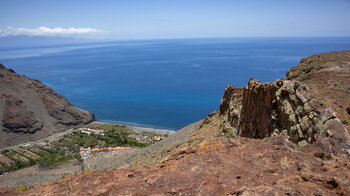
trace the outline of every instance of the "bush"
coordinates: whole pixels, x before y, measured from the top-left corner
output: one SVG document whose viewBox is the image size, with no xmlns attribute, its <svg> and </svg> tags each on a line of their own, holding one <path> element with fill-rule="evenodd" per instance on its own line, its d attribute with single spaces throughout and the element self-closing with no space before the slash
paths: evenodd
<svg viewBox="0 0 350 196">
<path fill-rule="evenodd" d="M 27 189 L 25 186 L 21 186 L 21 187 L 16 189 L 15 192 L 16 194 L 20 194 Z"/>
<path fill-rule="evenodd" d="M 3 154 L 5 154 L 9 152 L 9 151 L 10 150 L 6 149 L 0 152 Z"/>
<path fill-rule="evenodd" d="M 192 142 L 191 146 L 195 147 L 196 146 L 200 143 L 201 143 L 201 140 L 197 139 L 196 140 Z"/>
<path fill-rule="evenodd" d="M 61 153 L 52 153 L 54 154 L 49 154 L 42 157 L 38 162 L 41 167 L 48 167 L 58 165 L 68 161 L 72 159 L 74 157 L 70 156 L 61 155 Z"/>
<path fill-rule="evenodd" d="M 350 123 L 350 119 L 345 118 L 343 123 L 347 125 L 349 125 Z"/>
<path fill-rule="evenodd" d="M 319 100 L 319 104 L 324 107 L 326 107 L 326 102 L 323 100 Z"/>
<path fill-rule="evenodd" d="M 235 136 L 234 135 L 233 130 L 234 129 L 230 128 L 225 131 L 224 132 L 224 136 L 228 138 Z"/>
</svg>

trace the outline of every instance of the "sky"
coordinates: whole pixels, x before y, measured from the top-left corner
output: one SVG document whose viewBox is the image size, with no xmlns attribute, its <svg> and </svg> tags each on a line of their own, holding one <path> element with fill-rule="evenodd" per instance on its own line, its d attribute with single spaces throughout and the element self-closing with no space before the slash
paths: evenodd
<svg viewBox="0 0 350 196">
<path fill-rule="evenodd" d="M 350 36 L 350 0 L 49 0 L 0 0 L 0 37 L 6 37 L 18 35 L 43 36 L 55 36 L 72 37 L 88 39 L 107 39 L 117 40 L 140 39 L 179 38 L 226 37 L 248 37 L 253 36 L 257 37 L 292 36 Z"/>
</svg>

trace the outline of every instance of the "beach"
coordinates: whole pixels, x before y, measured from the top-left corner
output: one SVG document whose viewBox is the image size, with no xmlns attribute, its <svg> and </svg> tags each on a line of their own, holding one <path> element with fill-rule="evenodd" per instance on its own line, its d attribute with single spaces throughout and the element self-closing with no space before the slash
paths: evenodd
<svg viewBox="0 0 350 196">
<path fill-rule="evenodd" d="M 155 132 L 161 134 L 172 134 L 176 132 L 177 131 L 165 129 L 160 129 L 147 127 L 137 126 L 125 124 L 119 123 L 107 122 L 97 121 L 93 121 L 95 122 L 91 122 L 90 125 L 93 124 L 111 124 L 115 125 L 126 126 L 128 128 L 137 132 Z"/>
</svg>

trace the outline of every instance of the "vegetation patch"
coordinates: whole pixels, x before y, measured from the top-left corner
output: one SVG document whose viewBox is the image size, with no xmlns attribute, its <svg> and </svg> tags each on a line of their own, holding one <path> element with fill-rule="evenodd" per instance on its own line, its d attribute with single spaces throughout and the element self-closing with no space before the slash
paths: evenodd
<svg viewBox="0 0 350 196">
<path fill-rule="evenodd" d="M 345 118 L 343 122 L 344 124 L 349 125 L 350 125 L 350 119 L 346 118 Z"/>
<path fill-rule="evenodd" d="M 164 135 L 159 133 L 153 132 L 142 132 L 141 134 L 144 136 L 152 137 L 155 136 L 162 136 Z"/>
<path fill-rule="evenodd" d="M 225 132 L 224 130 L 224 135 L 225 137 L 230 138 L 234 137 L 234 133 L 232 128 L 228 128 Z"/>
<path fill-rule="evenodd" d="M 194 146 L 192 147 L 196 146 L 202 142 L 200 139 L 196 139 L 196 140 L 192 142 L 191 146 Z"/>
<path fill-rule="evenodd" d="M 323 107 L 326 107 L 327 106 L 326 101 L 322 100 L 319 100 L 319 104 Z"/>
<path fill-rule="evenodd" d="M 20 194 L 26 190 L 28 189 L 24 186 L 20 186 L 22 187 L 16 189 L 15 192 L 16 194 Z"/>
<path fill-rule="evenodd" d="M 1 154 L 9 161 L 4 161 L 0 160 L 0 174 L 36 165 L 44 168 L 56 166 L 67 162 L 74 159 L 78 160 L 79 164 L 83 162 L 82 156 L 80 150 L 82 148 L 97 148 L 101 149 L 105 148 L 107 149 L 115 147 L 121 147 L 142 148 L 147 146 L 151 143 L 149 142 L 140 141 L 139 138 L 148 138 L 150 142 L 154 136 L 164 136 L 164 135 L 152 132 L 144 132 L 138 133 L 126 127 L 126 126 L 110 124 L 94 124 L 92 125 L 75 127 L 73 132 L 64 136 L 58 140 L 52 141 L 44 141 L 39 147 L 39 145 L 28 147 L 21 147 L 14 149 L 6 149 L 1 151 Z"/>
</svg>

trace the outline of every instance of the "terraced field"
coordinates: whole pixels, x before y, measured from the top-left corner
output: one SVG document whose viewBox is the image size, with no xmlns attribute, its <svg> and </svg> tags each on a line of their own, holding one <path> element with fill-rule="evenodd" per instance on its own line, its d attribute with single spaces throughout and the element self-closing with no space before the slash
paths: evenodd
<svg viewBox="0 0 350 196">
<path fill-rule="evenodd" d="M 87 169 L 83 159 L 87 157 L 81 157 L 80 148 L 98 148 L 122 146 L 131 148 L 135 150 L 141 149 L 150 145 L 150 143 L 145 143 L 144 141 L 138 140 L 137 136 L 143 138 L 151 138 L 155 136 L 163 136 L 162 134 L 151 132 L 137 132 L 124 126 L 111 124 L 94 124 L 86 126 L 73 128 L 74 130 L 58 137 L 42 140 L 36 142 L 28 143 L 5 149 L 2 149 L 0 159 L 0 175 L 5 173 L 12 172 L 33 166 L 37 166 L 39 170 L 52 170 L 53 168 L 66 163 L 74 161 L 78 164 L 73 166 L 78 167 L 82 170 Z M 92 132 L 95 130 L 101 130 L 103 134 L 96 133 Z M 95 152 L 92 154 L 100 154 Z"/>
<path fill-rule="evenodd" d="M 27 162 L 28 162 L 31 160 L 26 157 L 22 155 L 15 150 L 9 150 L 8 152 L 4 153 L 3 154 L 14 161 Z"/>
<path fill-rule="evenodd" d="M 24 156 L 29 158 L 30 159 L 36 160 L 40 158 L 41 156 L 37 154 L 23 148 L 19 148 L 15 150 L 17 151 L 16 152 Z"/>
<path fill-rule="evenodd" d="M 43 167 L 47 167 L 52 165 L 61 164 L 74 158 L 68 153 L 64 150 L 52 147 L 52 148 L 47 150 L 41 147 L 36 146 L 36 147 L 27 148 L 23 147 L 19 147 L 12 149 L 6 149 L 1 152 L 0 163 L 1 167 L 0 170 L 0 174 L 7 172 L 11 172 L 17 170 L 29 167 L 35 165 L 39 165 Z"/>
<path fill-rule="evenodd" d="M 6 164 L 10 164 L 14 162 L 9 158 L 6 156 L 2 154 L 0 154 L 0 163 Z"/>
</svg>

